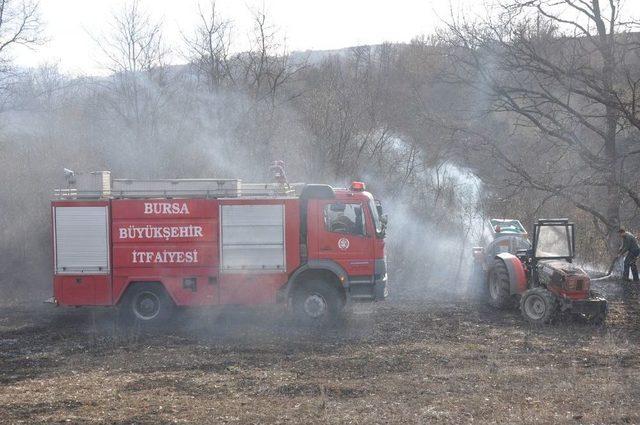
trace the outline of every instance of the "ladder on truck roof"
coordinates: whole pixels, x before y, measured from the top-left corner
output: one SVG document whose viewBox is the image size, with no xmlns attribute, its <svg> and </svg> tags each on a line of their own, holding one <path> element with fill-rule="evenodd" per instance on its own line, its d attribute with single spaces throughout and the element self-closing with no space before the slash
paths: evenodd
<svg viewBox="0 0 640 425">
<path fill-rule="evenodd" d="M 67 178 L 68 188 L 54 189 L 54 196 L 59 199 L 77 199 L 146 198 L 227 198 L 250 197 L 294 197 L 299 195 L 298 191 L 303 187 L 299 184 L 292 185 L 279 183 L 243 183 L 241 179 L 209 179 L 205 178 L 193 179 L 112 179 L 110 171 L 100 171 L 88 173 L 75 173 L 68 170 L 65 174 Z"/>
</svg>

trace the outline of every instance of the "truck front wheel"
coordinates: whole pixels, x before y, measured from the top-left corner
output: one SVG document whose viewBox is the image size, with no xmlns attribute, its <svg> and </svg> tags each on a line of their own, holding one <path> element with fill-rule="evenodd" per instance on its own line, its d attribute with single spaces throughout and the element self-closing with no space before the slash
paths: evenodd
<svg viewBox="0 0 640 425">
<path fill-rule="evenodd" d="M 170 318 L 174 309 L 174 304 L 162 286 L 157 283 L 139 283 L 132 284 L 125 294 L 119 307 L 120 311 L 120 315 L 127 323 L 156 324 L 164 322 Z"/>
<path fill-rule="evenodd" d="M 331 285 L 321 280 L 313 280 L 303 283 L 295 290 L 292 301 L 294 313 L 297 319 L 305 324 L 323 324 L 335 320 L 339 315 L 343 307 L 343 303 L 339 292 Z"/>
</svg>

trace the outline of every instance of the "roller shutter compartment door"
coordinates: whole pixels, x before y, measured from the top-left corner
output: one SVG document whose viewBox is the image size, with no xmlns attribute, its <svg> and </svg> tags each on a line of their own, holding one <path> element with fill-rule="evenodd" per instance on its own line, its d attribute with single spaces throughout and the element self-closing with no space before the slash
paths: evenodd
<svg viewBox="0 0 640 425">
<path fill-rule="evenodd" d="M 221 231 L 222 271 L 285 271 L 284 211 L 284 205 L 222 205 L 221 210 Z"/>
<path fill-rule="evenodd" d="M 65 207 L 55 207 L 54 213 L 55 221 L 55 270 L 57 274 L 109 274 L 109 252 L 108 243 L 109 237 L 108 214 L 107 206 Z"/>
</svg>

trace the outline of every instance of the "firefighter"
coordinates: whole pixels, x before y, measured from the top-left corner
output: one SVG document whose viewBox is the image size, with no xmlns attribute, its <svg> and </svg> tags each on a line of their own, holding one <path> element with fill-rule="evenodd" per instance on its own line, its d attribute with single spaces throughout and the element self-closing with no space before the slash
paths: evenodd
<svg viewBox="0 0 640 425">
<path fill-rule="evenodd" d="M 632 273 L 634 282 L 640 282 L 636 261 L 637 258 L 640 254 L 640 247 L 636 238 L 634 235 L 622 228 L 619 228 L 619 233 L 622 240 L 622 244 L 619 251 L 619 256 L 626 254 L 624 262 L 623 280 L 630 281 L 629 276 L 628 278 L 630 268 Z"/>
</svg>

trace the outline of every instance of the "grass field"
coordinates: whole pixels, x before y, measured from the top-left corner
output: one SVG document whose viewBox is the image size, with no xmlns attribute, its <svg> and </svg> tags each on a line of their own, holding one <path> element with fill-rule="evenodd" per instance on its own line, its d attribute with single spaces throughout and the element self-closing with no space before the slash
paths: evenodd
<svg viewBox="0 0 640 425">
<path fill-rule="evenodd" d="M 639 291 L 611 282 L 604 285 L 612 300 L 610 318 L 604 327 L 595 327 L 570 319 L 538 330 L 527 326 L 516 311 L 494 311 L 484 305 L 453 298 L 446 301 L 392 299 L 381 304 L 357 306 L 346 319 L 330 329 L 318 330 L 292 326 L 288 315 L 276 308 L 195 310 L 182 314 L 179 321 L 154 332 L 119 327 L 110 310 L 64 309 L 41 305 L 17 305 L 0 307 L 0 420 L 7 423 L 322 423 L 351 424 L 394 423 L 565 423 L 569 424 L 640 423 L 640 370 L 638 304 Z"/>
</svg>

